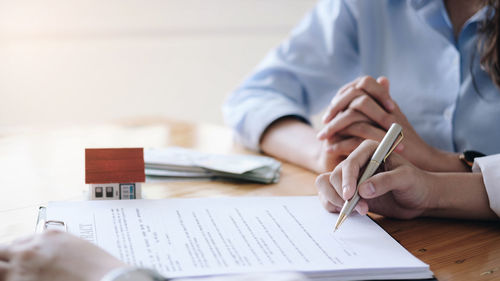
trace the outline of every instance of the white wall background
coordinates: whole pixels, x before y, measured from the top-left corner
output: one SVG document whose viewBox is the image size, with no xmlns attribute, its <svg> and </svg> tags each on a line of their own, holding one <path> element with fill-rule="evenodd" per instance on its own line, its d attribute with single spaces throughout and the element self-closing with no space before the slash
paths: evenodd
<svg viewBox="0 0 500 281">
<path fill-rule="evenodd" d="M 0 0 L 0 127 L 53 125 L 104 122 L 136 116 L 165 116 L 179 119 L 222 124 L 221 105 L 225 97 L 252 69 L 267 52 L 284 38 L 290 30 L 314 4 L 314 0 L 129 0 Z"/>
</svg>

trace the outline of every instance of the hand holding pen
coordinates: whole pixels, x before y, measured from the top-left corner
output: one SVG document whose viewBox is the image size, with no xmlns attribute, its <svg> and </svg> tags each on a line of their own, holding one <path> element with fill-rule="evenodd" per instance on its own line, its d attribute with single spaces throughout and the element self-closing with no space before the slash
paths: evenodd
<svg viewBox="0 0 500 281">
<path fill-rule="evenodd" d="M 358 186 L 364 182 L 373 175 L 401 141 L 403 138 L 402 128 L 399 124 L 393 123 L 382 140 L 373 154 L 370 160 L 366 165 L 364 171 L 359 180 L 357 184 Z M 354 194 L 350 199 L 346 199 L 346 200 L 341 210 L 337 221 L 335 227 L 334 231 L 336 231 L 340 226 L 347 218 L 356 206 L 360 200 L 360 196 L 357 187 Z"/>
<path fill-rule="evenodd" d="M 363 169 L 374 155 L 379 143 L 371 140 L 365 140 L 357 149 L 331 172 L 320 175 L 316 181 L 316 185 L 321 203 L 330 212 L 340 212 L 345 201 L 351 200 L 356 193 L 360 196 L 355 209 L 362 214 L 366 214 L 368 211 L 378 213 L 385 216 L 408 219 L 419 216 L 425 211 L 432 199 L 429 189 L 431 179 L 426 172 L 416 167 L 396 153 L 392 153 L 380 164 L 379 173 L 365 178 L 357 184 L 364 170 Z M 392 145 L 386 152 L 383 158 L 396 146 Z"/>
</svg>

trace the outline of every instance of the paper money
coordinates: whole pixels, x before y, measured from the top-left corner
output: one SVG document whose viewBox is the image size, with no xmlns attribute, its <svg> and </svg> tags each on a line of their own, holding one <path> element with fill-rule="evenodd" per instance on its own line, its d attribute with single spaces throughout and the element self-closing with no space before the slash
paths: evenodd
<svg viewBox="0 0 500 281">
<path fill-rule="evenodd" d="M 172 178 L 199 178 L 240 180 L 263 183 L 274 183 L 279 181 L 281 163 L 271 157 L 251 155 L 228 155 L 205 153 L 189 149 L 177 147 L 169 147 L 167 148 L 153 148 L 145 149 L 144 153 L 144 157 L 146 169 L 146 175 L 150 176 Z"/>
</svg>

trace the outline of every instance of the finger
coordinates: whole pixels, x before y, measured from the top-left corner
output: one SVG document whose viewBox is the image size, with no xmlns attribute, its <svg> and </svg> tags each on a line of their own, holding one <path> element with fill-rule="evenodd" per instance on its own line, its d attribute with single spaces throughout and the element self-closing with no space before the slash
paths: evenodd
<svg viewBox="0 0 500 281">
<path fill-rule="evenodd" d="M 6 245 L 2 244 L 1 246 L 0 244 L 0 261 L 9 261 L 11 257 L 11 254 L 10 247 Z"/>
<path fill-rule="evenodd" d="M 356 137 L 362 139 L 369 139 L 374 140 L 380 142 L 385 135 L 385 131 L 381 129 L 366 122 L 359 122 L 351 125 L 347 127 L 338 133 L 339 135 L 343 136 Z"/>
<path fill-rule="evenodd" d="M 348 109 L 344 111 L 339 114 L 332 120 L 318 133 L 317 137 L 320 141 L 331 137 L 335 134 L 341 130 L 354 123 L 359 122 L 365 121 L 366 122 L 370 122 L 369 118 L 365 115 L 353 109 L 348 108 Z"/>
<path fill-rule="evenodd" d="M 387 130 L 389 129 L 392 124 L 395 120 L 394 116 L 383 109 L 371 96 L 367 95 L 362 95 L 353 100 L 349 106 L 351 108 L 353 108 L 362 113 L 379 125 Z"/>
<path fill-rule="evenodd" d="M 342 96 L 344 96 L 346 91 L 354 87 L 358 82 L 361 78 L 360 76 L 353 81 L 345 85 L 337 91 L 336 95 L 334 97 L 330 103 L 322 118 L 322 122 L 325 124 L 329 122 L 336 114 L 336 112 L 334 116 L 332 112 L 331 112 L 336 103 L 337 100 Z"/>
<path fill-rule="evenodd" d="M 361 89 L 356 89 L 354 84 L 348 88 L 342 93 L 337 94 L 332 100 L 328 109 L 323 117 L 323 123 L 327 123 L 331 121 L 334 117 L 342 111 L 345 110 L 352 101 L 354 99 L 359 96 L 366 94 L 368 94 Z"/>
<path fill-rule="evenodd" d="M 342 170 L 342 197 L 345 199 L 343 200 L 347 200 L 351 199 L 355 192 L 357 183 L 357 179 L 359 178 L 359 174 L 361 167 L 352 164 L 351 165 L 352 161 L 345 161 L 345 165 L 343 165 Z"/>
<path fill-rule="evenodd" d="M 19 245 L 24 244 L 33 240 L 34 239 L 34 235 L 33 234 L 29 234 L 20 237 L 14 240 L 13 239 L 12 245 Z"/>
<path fill-rule="evenodd" d="M 339 93 L 343 93 L 346 92 L 347 89 L 356 85 L 362 77 L 357 77 L 357 78 L 345 85 L 339 90 Z"/>
<path fill-rule="evenodd" d="M 360 171 L 374 152 L 377 146 L 377 142 L 369 140 L 364 140 L 358 147 L 358 148 L 351 153 L 344 162 L 342 166 L 342 186 L 343 190 L 342 195 L 345 200 L 351 199 L 356 190 L 356 187 L 360 173 Z"/>
<path fill-rule="evenodd" d="M 335 190 L 329 181 L 330 173 L 326 173 L 319 176 L 318 176 L 315 183 L 318 190 L 318 194 L 319 194 L 324 197 L 325 201 L 326 203 L 326 201 L 337 207 L 341 207 L 342 206 L 344 201 Z M 324 204 L 325 207 L 327 207 L 327 203 L 326 205 Z"/>
<path fill-rule="evenodd" d="M 341 189 L 342 167 L 343 163 L 341 162 L 334 170 L 330 175 L 330 184 L 332 184 L 337 194 L 341 194 Z M 320 200 L 327 210 L 331 212 L 340 212 L 342 208 L 340 204 L 338 206 L 334 205 L 327 201 L 321 193 L 319 193 L 320 197 Z M 363 199 L 361 199 L 356 206 L 355 209 L 358 213 L 362 215 L 366 215 L 368 211 L 368 206 L 367 202 Z M 324 177 L 329 174 L 324 174 L 322 180 L 324 180 Z M 342 205 L 343 207 L 343 202 Z"/>
<path fill-rule="evenodd" d="M 395 109 L 395 105 L 391 98 L 389 94 L 388 88 L 388 84 L 384 86 L 378 83 L 374 78 L 369 76 L 366 76 L 360 79 L 356 85 L 356 89 L 361 89 L 368 93 L 370 96 L 374 97 L 376 101 L 380 103 L 386 109 L 390 112 Z"/>
<path fill-rule="evenodd" d="M 342 172 L 343 160 L 333 171 L 330 175 L 329 179 L 330 183 L 333 187 L 336 193 L 339 194 L 340 197 L 342 197 Z"/>
<path fill-rule="evenodd" d="M 390 86 L 390 84 L 388 78 L 383 76 L 381 76 L 377 78 L 377 82 L 384 87 L 387 92 L 389 92 Z"/>
<path fill-rule="evenodd" d="M 398 169 L 389 171 L 380 173 L 373 176 L 367 180 L 359 186 L 359 193 L 362 198 L 369 199 L 375 198 L 385 194 L 390 191 L 406 189 L 408 182 L 412 181 L 408 179 L 412 176 L 407 169 Z"/>
<path fill-rule="evenodd" d="M 340 112 L 346 109 L 353 99 L 359 96 L 363 95 L 367 93 L 361 89 L 355 88 L 354 85 L 347 89 L 344 93 L 340 93 L 335 96 L 332 100 L 328 109 L 323 117 L 323 123 L 327 123 L 331 120 Z"/>
<path fill-rule="evenodd" d="M 367 214 L 369 210 L 369 206 L 365 199 L 360 199 L 357 204 L 355 208 L 356 211 L 361 215 L 365 215 Z"/>
<path fill-rule="evenodd" d="M 0 281 L 6 280 L 6 277 L 8 272 L 10 268 L 9 264 L 7 262 L 1 261 L 0 262 Z"/>
<path fill-rule="evenodd" d="M 340 212 L 341 208 L 340 206 L 336 206 L 334 205 L 326 199 L 326 198 L 322 193 L 318 193 L 318 197 L 320 201 L 320 202 L 327 211 L 332 213 L 336 213 Z"/>
<path fill-rule="evenodd" d="M 359 78 L 343 87 L 343 89 L 337 93 L 333 99 L 323 118 L 323 123 L 327 123 L 337 115 L 341 111 L 345 109 L 350 104 L 352 100 L 358 96 L 366 93 L 375 98 L 388 112 L 392 112 L 396 107 L 396 106 L 389 94 L 389 80 L 385 77 L 379 77 L 376 81 L 373 77 L 367 76 Z"/>
<path fill-rule="evenodd" d="M 328 145 L 327 149 L 327 153 L 331 153 L 335 154 L 339 156 L 347 156 L 351 154 L 363 141 L 363 139 L 355 137 L 349 137 L 351 138 L 344 139 Z"/>
</svg>

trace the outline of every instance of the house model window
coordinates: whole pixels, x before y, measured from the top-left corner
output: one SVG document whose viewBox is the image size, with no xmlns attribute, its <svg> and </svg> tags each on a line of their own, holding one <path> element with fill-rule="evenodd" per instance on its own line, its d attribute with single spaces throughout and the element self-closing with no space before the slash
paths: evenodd
<svg viewBox="0 0 500 281">
<path fill-rule="evenodd" d="M 144 155 L 143 148 L 113 148 L 109 149 L 85 149 L 85 181 L 89 186 L 89 196 L 91 200 L 103 200 L 138 199 L 142 198 L 141 193 L 141 183 L 145 181 L 145 176 Z"/>
</svg>

